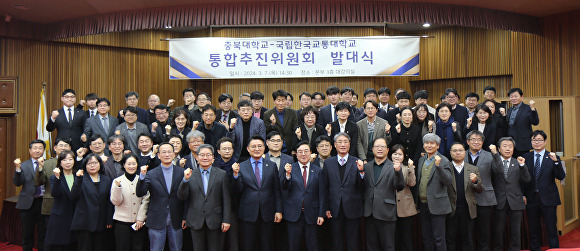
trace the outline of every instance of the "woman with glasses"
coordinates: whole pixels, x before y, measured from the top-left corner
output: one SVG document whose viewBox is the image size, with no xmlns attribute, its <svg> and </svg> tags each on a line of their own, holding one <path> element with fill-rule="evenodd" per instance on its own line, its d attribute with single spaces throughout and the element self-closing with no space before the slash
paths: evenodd
<svg viewBox="0 0 580 251">
<path fill-rule="evenodd" d="M 435 120 L 434 115 L 429 112 L 429 107 L 425 104 L 418 104 L 414 109 L 415 114 L 414 115 L 414 119 L 413 123 L 420 127 L 421 129 L 421 139 L 425 134 L 430 133 L 435 133 L 436 128 L 435 125 Z"/>
<path fill-rule="evenodd" d="M 190 119 L 190 116 L 188 112 L 184 110 L 180 110 L 175 113 L 175 114 L 172 120 L 171 125 L 166 126 L 166 133 L 164 137 L 164 141 L 168 141 L 170 136 L 174 134 L 181 136 L 181 138 L 184 138 L 192 129 L 192 123 Z M 196 121 L 195 126 L 196 126 L 200 123 Z"/>
<path fill-rule="evenodd" d="M 420 127 L 414 123 L 413 111 L 410 107 L 406 107 L 401 109 L 400 113 L 401 121 L 393 128 L 391 128 L 391 132 L 392 138 L 391 145 L 399 144 L 403 146 L 407 155 L 406 157 L 414 161 L 418 161 L 421 152 L 423 148 L 421 143 L 422 141 L 422 132 Z"/>
<path fill-rule="evenodd" d="M 389 158 L 394 163 L 401 163 L 401 171 L 403 174 L 405 186 L 403 190 L 397 192 L 397 209 L 396 234 L 396 250 L 403 251 L 410 251 L 414 250 L 413 243 L 413 219 L 417 212 L 413 194 L 410 189 L 416 185 L 415 167 L 412 160 L 406 157 L 405 147 L 399 144 L 395 144 L 389 151 Z"/>
<path fill-rule="evenodd" d="M 450 159 L 450 149 L 453 142 L 462 142 L 462 132 L 460 124 L 454 120 L 454 119 L 451 115 L 452 107 L 449 103 L 443 102 L 438 106 L 436 110 L 438 117 L 436 124 L 436 134 L 441 138 L 441 142 L 438 149 L 439 153 Z"/>
<path fill-rule="evenodd" d="M 496 125 L 492 120 L 493 115 L 490 109 L 486 105 L 478 104 L 475 110 L 475 115 L 471 118 L 467 119 L 467 123 L 465 128 L 463 130 L 463 138 L 466 138 L 466 135 L 471 131 L 476 130 L 483 133 L 484 135 L 483 150 L 490 151 L 489 147 L 491 144 L 495 144 L 496 134 Z"/>
</svg>

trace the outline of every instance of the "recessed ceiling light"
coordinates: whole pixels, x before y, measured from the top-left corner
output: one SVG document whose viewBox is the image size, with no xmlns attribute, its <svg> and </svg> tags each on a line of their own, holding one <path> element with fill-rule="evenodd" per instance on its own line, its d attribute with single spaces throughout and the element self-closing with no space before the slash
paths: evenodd
<svg viewBox="0 0 580 251">
<path fill-rule="evenodd" d="M 173 27 L 169 25 L 168 25 L 164 27 L 167 29 L 171 29 Z"/>
<path fill-rule="evenodd" d="M 22 4 L 12 4 L 11 7 L 15 9 L 24 10 L 29 10 L 30 8 L 29 6 Z"/>
<path fill-rule="evenodd" d="M 430 25 L 429 23 L 425 23 L 424 22 L 423 27 L 427 28 L 431 26 Z"/>
</svg>

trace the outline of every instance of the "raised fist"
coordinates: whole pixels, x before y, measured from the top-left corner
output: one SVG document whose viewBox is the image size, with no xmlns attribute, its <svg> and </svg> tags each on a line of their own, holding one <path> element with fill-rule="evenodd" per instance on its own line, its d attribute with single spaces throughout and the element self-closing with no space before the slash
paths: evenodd
<svg viewBox="0 0 580 251">
<path fill-rule="evenodd" d="M 472 183 L 476 183 L 477 181 L 477 175 L 474 173 L 470 173 L 470 177 L 469 175 L 470 180 Z"/>
<path fill-rule="evenodd" d="M 37 159 L 40 170 L 42 170 L 42 168 L 44 165 L 44 161 L 45 161 L 44 157 L 41 157 Z"/>
<path fill-rule="evenodd" d="M 153 155 L 156 155 L 158 152 L 159 145 L 155 144 L 157 145 L 153 145 Z"/>
<path fill-rule="evenodd" d="M 433 120 L 429 120 L 428 123 L 428 128 L 430 132 L 432 132 L 434 124 L 434 121 Z"/>
<path fill-rule="evenodd" d="M 530 100 L 529 103 L 531 110 L 533 110 L 534 112 L 535 108 L 535 101 L 534 100 Z"/>
<path fill-rule="evenodd" d="M 121 135 L 121 134 L 120 130 L 116 130 L 115 133 L 115 135 Z"/>
<path fill-rule="evenodd" d="M 292 165 L 289 163 L 288 163 L 284 166 L 285 172 L 286 170 L 286 175 L 289 176 L 291 175 Z"/>
<path fill-rule="evenodd" d="M 364 162 L 361 160 L 357 160 L 357 167 L 359 171 L 363 171 L 364 169 Z"/>
<path fill-rule="evenodd" d="M 452 125 L 452 129 L 454 132 L 457 131 L 457 122 L 453 122 Z"/>
<path fill-rule="evenodd" d="M 173 128 L 169 125 L 167 125 L 165 126 L 166 134 L 168 134 L 168 136 L 171 132 L 171 128 Z"/>
<path fill-rule="evenodd" d="M 189 168 L 188 168 L 184 170 L 184 179 L 189 180 L 189 178 L 190 178 L 192 174 L 192 170 Z"/>
<path fill-rule="evenodd" d="M 238 119 L 236 118 L 237 119 L 232 119 L 230 123 L 230 129 L 233 129 L 235 125 L 236 124 Z"/>
<path fill-rule="evenodd" d="M 301 129 L 299 126 L 295 131 L 295 133 L 298 139 L 302 139 L 301 138 L 302 133 L 301 135 Z"/>
<path fill-rule="evenodd" d="M 150 131 L 155 132 L 158 126 L 158 123 L 156 122 L 154 122 L 150 125 L 152 126 L 152 130 Z"/>
<path fill-rule="evenodd" d="M 184 168 L 187 160 L 184 158 L 183 158 L 179 160 L 179 166 L 183 168 L 183 166 Z"/>
<path fill-rule="evenodd" d="M 466 127 L 469 128 L 471 126 L 473 117 L 471 117 L 467 119 L 467 122 Z"/>
<path fill-rule="evenodd" d="M 148 166 L 146 165 L 144 166 L 142 166 L 141 169 L 141 174 L 146 175 L 148 168 Z"/>
<path fill-rule="evenodd" d="M 276 124 L 276 119 L 274 114 L 272 114 L 270 118 L 271 122 L 271 124 L 272 126 Z"/>
<path fill-rule="evenodd" d="M 119 113 L 120 117 L 124 118 L 124 110 L 120 110 Z"/>
<path fill-rule="evenodd" d="M 332 128 L 331 124 L 327 124 L 325 128 L 329 136 L 330 135 L 331 135 Z"/>
<path fill-rule="evenodd" d="M 14 162 L 16 168 L 16 170 L 20 170 L 21 166 L 21 162 L 20 158 L 16 158 L 14 161 Z"/>
<path fill-rule="evenodd" d="M 131 152 L 131 150 L 126 150 L 122 153 L 125 155 L 132 153 Z"/>
<path fill-rule="evenodd" d="M 80 148 L 76 151 L 77 155 L 77 157 L 78 157 L 82 158 L 86 152 L 87 149 L 82 147 Z"/>
<path fill-rule="evenodd" d="M 78 170 L 76 174 L 77 177 L 82 177 L 84 175 L 84 171 L 81 169 L 82 170 Z"/>
<path fill-rule="evenodd" d="M 489 147 L 490 151 L 492 154 L 496 154 L 497 152 L 497 147 L 495 145 L 491 144 Z"/>
<path fill-rule="evenodd" d="M 167 105 L 168 107 L 172 107 L 175 103 L 175 100 L 173 99 L 169 99 Z"/>
<path fill-rule="evenodd" d="M 316 159 L 317 155 L 316 153 L 312 153 L 311 155 L 311 159 L 310 162 L 312 162 Z"/>
<path fill-rule="evenodd" d="M 82 142 L 86 142 L 87 140 L 87 136 L 84 134 L 81 135 L 81 140 Z"/>
<path fill-rule="evenodd" d="M 119 177 L 114 180 L 115 186 L 120 187 L 121 185 L 121 178 Z"/>
<path fill-rule="evenodd" d="M 400 171 L 401 169 L 401 163 L 397 161 L 398 162 L 395 162 L 393 166 L 395 171 Z"/>
<path fill-rule="evenodd" d="M 412 167 L 414 163 L 413 160 L 409 159 L 408 162 L 408 167 Z"/>
<path fill-rule="evenodd" d="M 401 132 L 401 125 L 399 122 L 395 127 L 395 128 L 398 134 L 399 133 Z"/>
<path fill-rule="evenodd" d="M 550 152 L 549 155 L 551 159 L 555 162 L 558 161 L 557 158 L 556 154 L 554 152 Z"/>
<path fill-rule="evenodd" d="M 84 100 L 80 100 L 79 104 L 84 107 L 86 105 L 86 101 Z"/>
<path fill-rule="evenodd" d="M 389 123 L 386 123 L 385 126 L 385 133 L 388 134 L 390 133 L 391 127 Z"/>
<path fill-rule="evenodd" d="M 439 155 L 435 155 L 434 159 L 435 157 L 435 165 L 438 166 L 440 165 L 442 159 L 441 158 Z"/>
<path fill-rule="evenodd" d="M 219 120 L 218 122 L 226 128 L 227 131 L 228 129 L 229 131 L 230 127 L 227 122 L 228 121 Z"/>
<path fill-rule="evenodd" d="M 195 129 L 199 126 L 200 122 L 198 121 L 193 121 L 192 124 L 192 128 Z"/>
<path fill-rule="evenodd" d="M 51 119 L 52 118 L 53 120 L 57 120 L 55 119 L 57 118 L 59 114 L 58 110 L 56 110 L 52 111 Z"/>
<path fill-rule="evenodd" d="M 106 156 L 102 156 L 101 159 L 104 163 L 105 162 L 108 160 L 108 157 Z"/>
<path fill-rule="evenodd" d="M 506 112 L 505 108 L 501 107 L 500 109 L 499 107 L 499 111 L 502 116 L 506 116 Z"/>
<path fill-rule="evenodd" d="M 525 164 L 525 159 L 524 158 L 520 156 L 520 157 L 517 158 L 518 163 L 521 165 Z"/>
<path fill-rule="evenodd" d="M 397 122 L 400 122 L 401 121 L 401 117 L 400 114 L 396 114 L 396 118 Z"/>
<path fill-rule="evenodd" d="M 239 165 L 238 163 L 234 163 L 232 166 L 233 175 L 236 176 L 238 175 L 239 171 Z"/>
<path fill-rule="evenodd" d="M 58 180 L 60 178 L 60 174 L 61 172 L 59 168 L 54 168 L 53 171 L 53 173 Z"/>
</svg>

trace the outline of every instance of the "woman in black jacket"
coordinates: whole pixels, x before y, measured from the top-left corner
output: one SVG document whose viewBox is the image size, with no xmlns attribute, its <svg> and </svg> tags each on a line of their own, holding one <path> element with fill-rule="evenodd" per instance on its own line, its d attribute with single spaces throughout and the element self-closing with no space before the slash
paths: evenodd
<svg viewBox="0 0 580 251">
<path fill-rule="evenodd" d="M 71 228 L 75 233 L 79 243 L 78 248 L 79 251 L 94 251 L 105 250 L 108 242 L 105 238 L 105 230 L 112 227 L 112 223 L 113 207 L 110 201 L 110 192 L 112 181 L 109 177 L 104 174 L 103 162 L 99 156 L 91 153 L 85 159 L 80 170 L 77 171 L 74 183 L 71 192 L 71 196 L 76 205 Z"/>
<path fill-rule="evenodd" d="M 474 117 L 467 119 L 467 123 L 465 128 L 463 130 L 463 138 L 465 139 L 467 134 L 472 131 L 475 130 L 482 132 L 484 135 L 483 150 L 490 151 L 489 147 L 491 144 L 495 144 L 496 134 L 496 123 L 492 120 L 493 115 L 490 109 L 486 105 L 478 104 L 474 112 Z"/>
<path fill-rule="evenodd" d="M 423 148 L 422 139 L 422 131 L 420 127 L 413 122 L 414 118 L 413 114 L 413 110 L 409 107 L 404 107 L 400 112 L 401 122 L 391 129 L 392 140 L 390 144 L 392 146 L 398 144 L 402 145 L 405 149 L 406 157 L 412 160 L 417 163 Z"/>
<path fill-rule="evenodd" d="M 494 143 L 496 145 L 500 138 L 505 137 L 507 137 L 508 125 L 508 121 L 507 123 L 505 112 L 505 108 L 501 108 L 499 109 L 503 109 L 503 114 L 502 111 L 497 110 L 494 102 L 490 100 L 486 100 L 483 104 L 489 108 L 492 114 L 491 120 L 495 126 L 496 129 Z"/>
</svg>

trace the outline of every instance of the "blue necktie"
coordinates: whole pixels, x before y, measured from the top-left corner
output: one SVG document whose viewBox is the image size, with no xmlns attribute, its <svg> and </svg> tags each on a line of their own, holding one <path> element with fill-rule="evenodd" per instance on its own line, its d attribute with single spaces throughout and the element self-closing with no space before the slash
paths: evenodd
<svg viewBox="0 0 580 251">
<path fill-rule="evenodd" d="M 36 186 L 35 193 L 35 198 L 37 198 L 41 196 L 42 194 L 42 190 L 41 186 Z M 38 167 L 38 163 L 37 161 L 33 161 L 34 167 L 34 171 L 36 172 Z"/>
<path fill-rule="evenodd" d="M 208 182 L 208 178 L 209 174 L 208 170 L 203 170 L 202 173 L 202 178 L 204 190 L 204 194 L 207 195 Z"/>
<path fill-rule="evenodd" d="M 259 165 L 260 161 L 256 161 L 255 164 L 255 175 L 257 182 L 258 187 L 262 186 L 261 185 L 261 178 L 260 174 Z"/>
<path fill-rule="evenodd" d="M 537 153 L 536 154 L 536 160 L 534 165 L 535 173 L 535 192 L 539 192 L 539 182 L 540 166 L 540 159 L 541 155 Z"/>
</svg>

